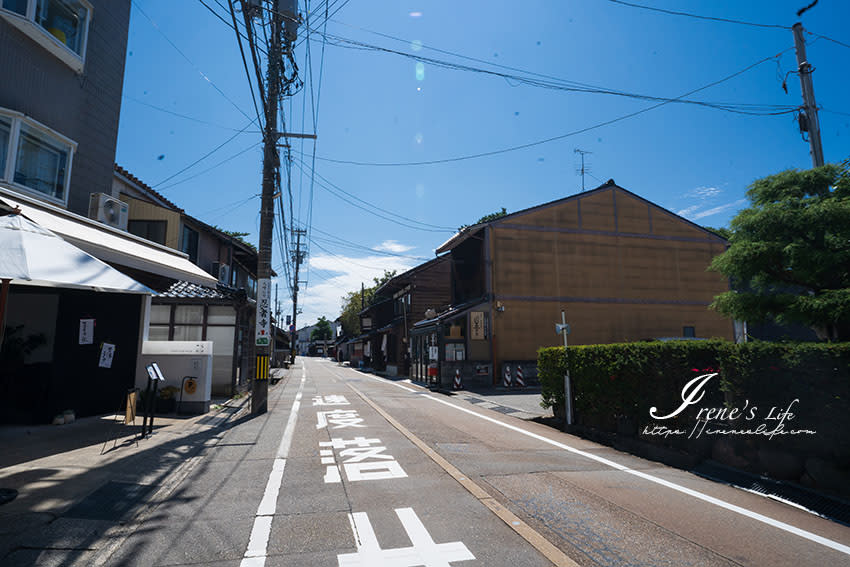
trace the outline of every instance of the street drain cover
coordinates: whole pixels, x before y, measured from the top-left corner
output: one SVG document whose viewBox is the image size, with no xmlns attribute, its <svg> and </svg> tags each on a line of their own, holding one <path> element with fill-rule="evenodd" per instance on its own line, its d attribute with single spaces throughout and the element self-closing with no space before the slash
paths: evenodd
<svg viewBox="0 0 850 567">
<path fill-rule="evenodd" d="M 127 518 L 140 502 L 154 489 L 154 485 L 147 485 L 110 481 L 74 506 L 66 513 L 65 517 L 84 519 L 112 521 L 119 521 Z"/>
</svg>

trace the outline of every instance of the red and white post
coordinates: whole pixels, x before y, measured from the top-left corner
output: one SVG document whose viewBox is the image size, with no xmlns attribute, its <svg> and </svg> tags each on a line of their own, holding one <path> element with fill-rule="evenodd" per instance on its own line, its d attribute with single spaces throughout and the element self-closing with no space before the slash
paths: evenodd
<svg viewBox="0 0 850 567">
<path fill-rule="evenodd" d="M 461 376 L 460 370 L 456 369 L 454 380 L 453 387 L 454 390 L 458 390 L 462 389 Z"/>
<path fill-rule="evenodd" d="M 519 387 L 525 387 L 526 385 L 524 381 L 524 378 L 522 368 L 519 364 L 517 367 L 516 374 L 516 386 Z"/>
<path fill-rule="evenodd" d="M 507 388 L 511 387 L 512 380 L 510 366 L 506 364 L 505 367 L 503 382 L 503 387 Z"/>
</svg>

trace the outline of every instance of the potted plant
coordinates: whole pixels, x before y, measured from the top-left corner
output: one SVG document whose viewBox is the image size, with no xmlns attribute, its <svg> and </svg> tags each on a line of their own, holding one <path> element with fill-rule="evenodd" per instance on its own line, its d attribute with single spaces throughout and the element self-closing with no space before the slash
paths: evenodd
<svg viewBox="0 0 850 567">
<path fill-rule="evenodd" d="M 176 396 L 179 391 L 179 388 L 175 386 L 165 386 L 158 391 L 155 407 L 155 413 L 165 414 L 174 413 L 176 410 Z"/>
</svg>

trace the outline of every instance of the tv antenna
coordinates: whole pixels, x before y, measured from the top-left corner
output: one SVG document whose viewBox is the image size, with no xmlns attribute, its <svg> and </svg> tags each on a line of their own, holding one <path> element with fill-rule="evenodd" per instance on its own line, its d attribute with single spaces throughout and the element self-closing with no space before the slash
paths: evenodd
<svg viewBox="0 0 850 567">
<path fill-rule="evenodd" d="M 576 148 L 573 153 L 580 154 L 581 158 L 581 167 L 576 169 L 576 173 L 581 175 L 582 179 L 582 192 L 586 191 L 585 190 L 585 174 L 589 174 L 590 170 L 589 164 L 585 165 L 585 154 L 591 154 L 592 152 L 583 150 Z"/>
</svg>

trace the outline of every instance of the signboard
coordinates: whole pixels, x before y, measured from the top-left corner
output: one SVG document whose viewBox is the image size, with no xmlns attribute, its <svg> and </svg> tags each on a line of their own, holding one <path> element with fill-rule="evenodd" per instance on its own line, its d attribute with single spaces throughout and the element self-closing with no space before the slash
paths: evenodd
<svg viewBox="0 0 850 567">
<path fill-rule="evenodd" d="M 115 344 L 103 343 L 100 354 L 99 362 L 98 366 L 102 368 L 111 368 L 114 355 L 115 351 Z"/>
<path fill-rule="evenodd" d="M 362 317 L 361 320 L 361 329 L 362 331 L 366 331 L 371 330 L 372 326 L 372 321 L 371 317 Z"/>
<path fill-rule="evenodd" d="M 439 350 L 438 346 L 429 346 L 429 359 L 432 360 L 437 360 L 439 356 Z"/>
<path fill-rule="evenodd" d="M 484 311 L 474 311 L 470 313 L 470 340 L 483 340 L 486 338 L 484 324 Z"/>
<path fill-rule="evenodd" d="M 271 313 L 270 308 L 271 286 L 269 277 L 258 280 L 257 297 L 255 336 L 255 346 L 268 346 L 270 343 L 270 323 Z"/>
<path fill-rule="evenodd" d="M 93 344 L 93 339 L 95 319 L 80 319 L 79 334 L 79 344 L 82 345 Z"/>
</svg>

